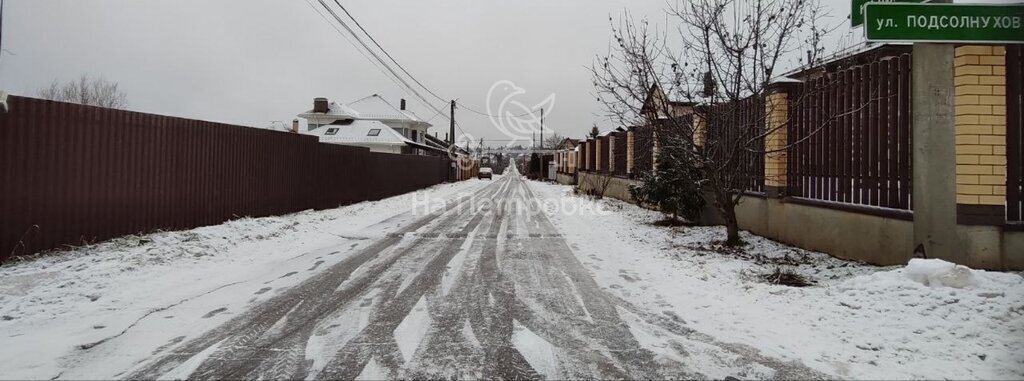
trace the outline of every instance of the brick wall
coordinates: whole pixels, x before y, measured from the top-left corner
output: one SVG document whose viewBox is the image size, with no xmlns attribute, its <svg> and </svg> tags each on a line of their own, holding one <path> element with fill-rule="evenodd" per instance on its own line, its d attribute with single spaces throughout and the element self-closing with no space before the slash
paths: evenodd
<svg viewBox="0 0 1024 381">
<path fill-rule="evenodd" d="M 969 206 L 992 206 L 984 214 L 1003 213 L 996 209 L 1002 209 L 1005 204 L 1006 162 L 1006 109 L 1005 48 L 998 46 L 962 46 L 955 49 L 954 74 L 955 94 L 956 166 L 957 200 L 959 210 L 974 209 L 977 215 L 979 208 Z"/>
</svg>

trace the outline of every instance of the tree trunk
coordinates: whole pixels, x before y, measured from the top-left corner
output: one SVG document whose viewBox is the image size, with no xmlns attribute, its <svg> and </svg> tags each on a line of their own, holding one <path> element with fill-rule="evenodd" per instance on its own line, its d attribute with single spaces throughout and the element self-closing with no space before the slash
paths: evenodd
<svg viewBox="0 0 1024 381">
<path fill-rule="evenodd" d="M 737 246 L 743 244 L 739 236 L 738 220 L 735 213 L 735 205 L 731 203 L 726 203 L 722 208 L 722 216 L 727 229 L 727 237 L 724 244 L 727 246 Z"/>
</svg>

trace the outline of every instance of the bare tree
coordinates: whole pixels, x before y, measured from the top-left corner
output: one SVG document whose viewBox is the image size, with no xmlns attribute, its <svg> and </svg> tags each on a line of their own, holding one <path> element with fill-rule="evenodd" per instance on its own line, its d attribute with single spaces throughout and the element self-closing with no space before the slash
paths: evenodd
<svg viewBox="0 0 1024 381">
<path fill-rule="evenodd" d="M 735 210 L 755 174 L 755 158 L 765 153 L 764 138 L 787 123 L 766 126 L 764 101 L 770 85 L 777 79 L 782 60 L 788 60 L 810 67 L 821 62 L 821 38 L 825 32 L 819 21 L 824 16 L 818 0 L 687 0 L 668 9 L 670 25 L 660 32 L 645 20 L 636 21 L 628 13 L 622 16 L 616 26 L 613 19 L 612 30 L 615 41 L 607 55 L 598 58 L 591 70 L 598 97 L 609 117 L 621 125 L 653 125 L 658 154 L 671 156 L 658 159 L 678 161 L 697 169 L 696 187 L 721 216 L 727 228 L 726 244 L 741 244 Z"/>
<path fill-rule="evenodd" d="M 117 109 L 127 109 L 127 95 L 118 88 L 118 84 L 102 77 L 93 78 L 83 75 L 76 79 L 62 84 L 56 80 L 47 87 L 40 89 L 36 94 L 41 98 L 57 101 Z"/>
<path fill-rule="evenodd" d="M 561 144 L 565 137 L 561 135 L 556 132 L 552 132 L 549 136 L 544 139 L 544 146 L 548 148 L 548 149 L 552 149 L 557 148 L 558 145 Z"/>
</svg>

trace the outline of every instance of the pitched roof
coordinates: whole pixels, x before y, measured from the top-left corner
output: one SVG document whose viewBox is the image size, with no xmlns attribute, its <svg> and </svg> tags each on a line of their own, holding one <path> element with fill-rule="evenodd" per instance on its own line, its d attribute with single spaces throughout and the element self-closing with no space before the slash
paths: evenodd
<svg viewBox="0 0 1024 381">
<path fill-rule="evenodd" d="M 396 145 L 405 145 L 408 141 L 405 137 L 390 127 L 376 120 L 355 120 L 351 124 L 343 125 L 326 125 L 308 132 L 310 134 L 318 136 L 321 142 L 327 143 L 346 144 L 373 144 Z"/>
<path fill-rule="evenodd" d="M 358 110 L 358 114 L 361 119 L 376 119 L 399 120 L 404 120 L 416 122 L 424 122 L 416 114 L 408 110 L 400 110 L 389 103 L 382 97 L 376 94 L 373 94 L 348 104 L 348 107 Z"/>
<path fill-rule="evenodd" d="M 298 115 L 300 117 L 308 119 L 312 117 L 317 118 L 323 115 L 337 117 L 337 119 L 376 120 L 398 121 L 416 124 L 423 124 L 429 127 L 429 123 L 419 117 L 413 112 L 409 110 L 401 110 L 387 102 L 384 98 L 376 94 L 373 94 L 348 104 L 344 104 L 333 101 L 328 104 L 328 111 L 325 113 L 316 113 L 311 109 Z"/>
</svg>

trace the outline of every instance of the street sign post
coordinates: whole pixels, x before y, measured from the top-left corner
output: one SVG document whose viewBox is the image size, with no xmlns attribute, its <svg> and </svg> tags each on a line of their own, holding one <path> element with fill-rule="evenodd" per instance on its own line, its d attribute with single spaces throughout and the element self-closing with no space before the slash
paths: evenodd
<svg viewBox="0 0 1024 381">
<path fill-rule="evenodd" d="M 947 43 L 1024 43 L 1024 4 L 921 4 L 873 3 L 865 5 L 865 33 L 868 41 L 876 42 L 881 41 Z"/>
<path fill-rule="evenodd" d="M 864 22 L 864 6 L 870 2 L 887 2 L 910 3 L 917 3 L 926 2 L 930 0 L 852 0 L 851 11 L 851 27 L 856 27 L 862 25 Z"/>
</svg>

